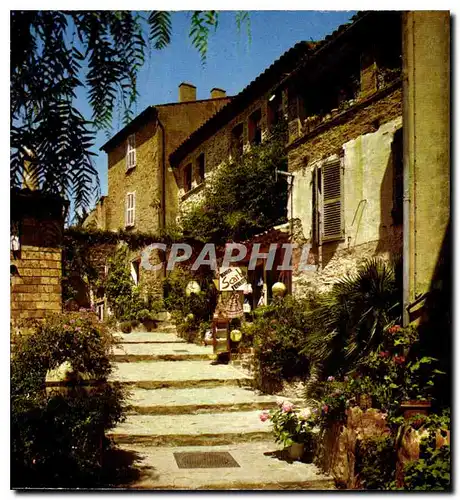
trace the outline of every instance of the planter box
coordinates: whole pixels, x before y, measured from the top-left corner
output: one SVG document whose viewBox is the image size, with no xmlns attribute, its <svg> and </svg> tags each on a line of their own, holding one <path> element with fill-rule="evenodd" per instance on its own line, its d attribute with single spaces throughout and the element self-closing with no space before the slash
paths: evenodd
<svg viewBox="0 0 460 500">
<path fill-rule="evenodd" d="M 431 401 L 408 400 L 410 401 L 403 401 L 400 406 L 403 413 L 404 418 L 407 419 L 417 414 L 428 415 L 431 407 Z"/>
</svg>

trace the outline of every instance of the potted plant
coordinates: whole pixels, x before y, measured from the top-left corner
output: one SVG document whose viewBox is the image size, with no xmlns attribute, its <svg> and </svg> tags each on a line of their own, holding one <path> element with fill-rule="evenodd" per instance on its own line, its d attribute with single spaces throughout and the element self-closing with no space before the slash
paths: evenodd
<svg viewBox="0 0 460 500">
<path fill-rule="evenodd" d="M 269 411 L 265 410 L 261 413 L 260 418 L 263 421 L 270 420 L 272 425 L 275 438 L 275 442 L 282 444 L 292 460 L 300 460 L 304 455 L 306 451 L 311 452 L 313 447 L 313 430 L 316 420 L 312 411 L 308 408 L 299 409 L 295 408 L 294 404 L 289 401 L 283 401 L 279 403 L 278 407 Z"/>
</svg>

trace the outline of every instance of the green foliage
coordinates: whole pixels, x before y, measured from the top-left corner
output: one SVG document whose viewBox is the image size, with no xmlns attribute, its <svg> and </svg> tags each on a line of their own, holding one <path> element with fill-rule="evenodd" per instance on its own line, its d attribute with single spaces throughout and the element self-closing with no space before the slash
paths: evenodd
<svg viewBox="0 0 460 500">
<path fill-rule="evenodd" d="M 242 330 L 246 346 L 251 338 L 254 348 L 254 363 L 255 383 L 258 388 L 267 392 L 275 392 L 281 388 L 283 380 L 290 380 L 297 377 L 307 377 L 309 370 L 309 361 L 306 355 L 299 352 L 304 344 L 307 335 L 306 326 L 306 316 L 305 311 L 310 307 L 308 303 L 291 296 L 287 296 L 264 308 L 258 309 L 253 322 L 244 324 Z"/>
<path fill-rule="evenodd" d="M 50 11 L 11 11 L 11 62 L 10 69 L 11 117 L 11 148 L 10 177 L 12 186 L 20 186 L 23 180 L 25 163 L 29 163 L 28 172 L 43 190 L 66 195 L 74 200 L 76 209 L 89 207 L 93 194 L 99 195 L 99 183 L 91 149 L 94 144 L 97 131 L 103 129 L 109 134 L 116 104 L 120 107 L 125 125 L 133 118 L 133 108 L 138 96 L 137 83 L 138 71 L 144 63 L 147 48 L 146 33 L 155 49 L 162 49 L 170 43 L 172 30 L 171 14 L 167 12 L 103 11 Z M 196 11 L 192 17 L 190 36 L 203 61 L 205 60 L 210 26 L 217 27 L 217 13 L 213 11 Z M 93 114 L 88 120 L 75 105 L 76 95 L 81 88 L 85 89 Z"/>
<path fill-rule="evenodd" d="M 321 367 L 323 374 L 338 374 L 347 370 L 354 366 L 364 357 L 377 349 L 383 338 L 385 330 L 399 319 L 401 314 L 400 299 L 402 294 L 397 277 L 399 262 L 390 264 L 381 259 L 374 258 L 364 262 L 356 273 L 345 276 L 335 283 L 332 290 L 319 298 L 319 306 L 309 314 L 309 335 L 306 340 L 304 351 L 314 363 Z"/>
<path fill-rule="evenodd" d="M 418 460 L 408 463 L 405 468 L 404 474 L 404 485 L 406 490 L 415 491 L 451 491 L 451 475 L 450 446 L 446 445 L 436 449 L 436 441 L 432 432 L 429 438 L 422 440 L 420 447 L 420 456 Z"/>
<path fill-rule="evenodd" d="M 132 320 L 137 319 L 137 315 L 139 311 L 145 308 L 145 303 L 140 294 L 139 288 L 134 283 L 128 268 L 127 253 L 125 247 L 120 247 L 109 261 L 109 269 L 107 277 L 105 281 L 105 288 L 107 299 L 111 308 L 117 319 L 126 320 Z"/>
<path fill-rule="evenodd" d="M 197 332 L 202 330 L 201 323 L 207 323 L 211 320 L 217 301 L 217 292 L 213 281 L 213 275 L 211 271 L 201 275 L 195 275 L 188 271 L 177 266 L 168 276 L 164 283 L 165 298 L 164 302 L 166 309 L 172 312 L 178 328 L 178 334 L 193 341 Z M 199 293 L 187 295 L 186 290 L 187 285 L 192 279 L 199 282 L 201 290 Z"/>
<path fill-rule="evenodd" d="M 257 233 L 286 221 L 287 191 L 287 184 L 285 176 L 275 176 L 275 169 L 286 171 L 287 160 L 284 148 L 285 132 L 281 129 L 260 145 L 253 145 L 250 150 L 237 159 L 223 165 L 213 174 L 212 183 L 205 186 L 203 203 L 196 205 L 189 211 L 181 215 L 181 225 L 185 235 L 204 242 L 224 243 L 229 240 L 242 241 Z"/>
<path fill-rule="evenodd" d="M 16 336 L 12 350 L 11 373 L 11 419 L 12 485 L 16 487 L 83 487 L 96 484 L 102 473 L 102 453 L 111 446 L 103 432 L 113 427 L 124 418 L 123 391 L 107 383 L 107 378 L 111 370 L 109 359 L 113 339 L 92 313 L 53 314 L 31 334 Z M 70 362 L 73 371 L 71 375 L 74 384 L 63 392 L 45 390 L 45 378 L 48 370 L 56 368 L 66 361 Z M 96 386 L 83 387 L 80 383 L 88 378 L 98 381 Z"/>
<path fill-rule="evenodd" d="M 359 477 L 360 482 L 363 488 L 369 490 L 388 490 L 393 489 L 393 483 L 395 479 L 396 464 L 397 458 L 394 438 L 390 435 L 385 435 L 381 436 L 377 436 L 357 441 L 355 472 Z"/>
</svg>

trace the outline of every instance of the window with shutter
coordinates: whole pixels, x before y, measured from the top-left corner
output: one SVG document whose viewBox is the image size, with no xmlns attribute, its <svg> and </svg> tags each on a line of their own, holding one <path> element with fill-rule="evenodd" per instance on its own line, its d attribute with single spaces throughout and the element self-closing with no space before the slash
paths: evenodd
<svg viewBox="0 0 460 500">
<path fill-rule="evenodd" d="M 135 134 L 131 134 L 133 135 L 128 136 L 127 144 L 126 157 L 126 170 L 130 170 L 130 169 L 135 167 L 136 165 L 136 153 L 135 138 Z"/>
<path fill-rule="evenodd" d="M 322 186 L 322 211 L 321 238 L 323 242 L 341 239 L 344 237 L 343 210 L 343 178 L 342 167 L 340 159 L 326 162 L 321 168 Z"/>
<path fill-rule="evenodd" d="M 135 218 L 135 194 L 134 192 L 132 193 L 127 193 L 126 200 L 125 224 L 127 227 L 134 226 Z"/>
</svg>

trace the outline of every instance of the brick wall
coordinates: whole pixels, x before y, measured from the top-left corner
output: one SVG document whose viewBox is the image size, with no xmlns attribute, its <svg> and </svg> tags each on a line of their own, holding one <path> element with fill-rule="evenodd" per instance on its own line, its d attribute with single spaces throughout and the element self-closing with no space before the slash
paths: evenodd
<svg viewBox="0 0 460 500">
<path fill-rule="evenodd" d="M 48 312 L 60 312 L 62 308 L 61 287 L 61 249 L 49 247 L 38 247 L 25 245 L 21 247 L 20 258 L 11 257 L 11 265 L 17 267 L 11 278 L 11 317 L 13 321 L 23 319 L 43 319 Z"/>
</svg>

